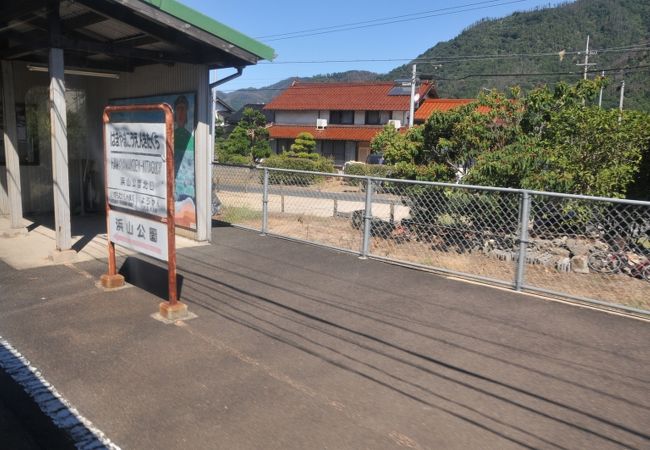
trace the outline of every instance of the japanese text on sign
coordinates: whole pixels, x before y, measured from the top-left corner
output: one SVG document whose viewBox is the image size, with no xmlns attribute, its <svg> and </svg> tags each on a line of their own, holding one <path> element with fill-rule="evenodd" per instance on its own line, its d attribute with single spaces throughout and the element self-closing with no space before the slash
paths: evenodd
<svg viewBox="0 0 650 450">
<path fill-rule="evenodd" d="M 109 213 L 109 230 L 110 240 L 114 243 L 155 258 L 161 260 L 168 261 L 167 225 L 163 223 L 133 215 L 110 210 Z"/>
<path fill-rule="evenodd" d="M 107 123 L 105 132 L 107 155 L 108 185 L 108 200 L 110 205 L 129 209 L 148 214 L 160 216 L 166 216 L 167 189 L 165 123 Z"/>
</svg>

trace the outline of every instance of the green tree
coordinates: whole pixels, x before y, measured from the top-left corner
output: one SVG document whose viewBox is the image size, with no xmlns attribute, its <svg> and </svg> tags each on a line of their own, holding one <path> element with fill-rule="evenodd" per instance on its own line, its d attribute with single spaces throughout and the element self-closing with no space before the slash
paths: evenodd
<svg viewBox="0 0 650 450">
<path fill-rule="evenodd" d="M 370 145 L 371 151 L 382 155 L 388 164 L 404 163 L 415 164 L 418 156 L 422 148 L 422 136 L 420 128 L 411 128 L 405 133 L 400 132 L 393 125 L 387 124 L 371 141 Z"/>
<path fill-rule="evenodd" d="M 291 146 L 290 150 L 296 153 L 309 153 L 313 152 L 316 148 L 316 142 L 313 135 L 307 132 L 300 132 Z"/>
<path fill-rule="evenodd" d="M 624 112 L 621 116 L 617 110 L 603 109 L 590 105 L 600 87 L 607 80 L 581 80 L 573 85 L 558 83 L 552 88 L 543 85 L 522 97 L 518 89 L 513 89 L 510 96 L 494 91 L 481 95 L 476 102 L 451 112 L 434 114 L 426 122 L 423 132 L 423 145 L 420 164 L 438 163 L 447 165 L 454 172 L 456 182 L 497 186 L 534 189 L 602 196 L 623 196 L 634 181 L 636 195 L 642 197 L 644 178 L 638 175 L 642 159 L 650 145 L 650 115 L 639 112 Z"/>
<path fill-rule="evenodd" d="M 516 142 L 521 135 L 522 107 L 519 98 L 508 98 L 502 93 L 495 91 L 480 94 L 477 101 L 452 111 L 434 113 L 425 123 L 423 133 L 423 161 L 432 161 L 446 165 L 453 171 L 456 182 L 461 183 L 474 167 L 478 157 L 501 149 Z M 512 94 L 519 94 L 515 89 Z"/>
<path fill-rule="evenodd" d="M 218 161 L 227 162 L 232 161 L 240 163 L 246 160 L 251 163 L 256 159 L 267 157 L 271 154 L 271 149 L 269 141 L 269 133 L 266 127 L 266 119 L 262 113 L 251 108 L 244 109 L 242 118 L 230 135 L 217 148 Z"/>
</svg>

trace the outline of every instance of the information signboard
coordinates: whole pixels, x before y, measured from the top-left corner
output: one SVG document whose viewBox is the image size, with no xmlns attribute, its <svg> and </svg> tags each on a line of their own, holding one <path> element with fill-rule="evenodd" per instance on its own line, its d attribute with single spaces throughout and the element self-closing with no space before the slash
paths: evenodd
<svg viewBox="0 0 650 450">
<path fill-rule="evenodd" d="M 168 262 L 167 228 L 166 224 L 161 222 L 134 215 L 111 210 L 109 213 L 109 232 L 110 240 L 115 243 L 141 253 Z"/>
<path fill-rule="evenodd" d="M 107 106 L 103 113 L 108 247 L 108 273 L 101 276 L 101 284 L 108 289 L 124 285 L 124 277 L 116 272 L 115 243 L 141 253 L 168 262 L 168 301 L 160 304 L 160 313 L 167 319 L 183 317 L 187 312 L 187 306 L 178 301 L 176 278 L 174 193 L 174 134 L 172 109 L 167 103 L 142 105 Z M 156 112 L 164 114 L 164 122 L 111 121 L 111 115 L 146 113 Z"/>
<path fill-rule="evenodd" d="M 165 136 L 165 123 L 107 123 L 105 133 L 105 146 L 107 150 L 108 196 L 109 205 L 132 210 L 142 213 L 163 217 L 167 217 L 167 180 Z"/>
</svg>

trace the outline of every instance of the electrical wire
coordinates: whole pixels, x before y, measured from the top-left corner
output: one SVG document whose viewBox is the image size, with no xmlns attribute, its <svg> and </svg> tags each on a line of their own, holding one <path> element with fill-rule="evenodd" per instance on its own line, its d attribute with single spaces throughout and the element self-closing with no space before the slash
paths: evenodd
<svg viewBox="0 0 650 450">
<path fill-rule="evenodd" d="M 309 64 L 338 63 L 377 62 L 389 62 L 412 61 L 413 63 L 424 62 L 437 62 L 441 63 L 448 62 L 497 59 L 544 57 L 558 57 L 560 51 L 552 52 L 530 53 L 499 54 L 467 55 L 455 55 L 435 57 L 393 58 L 348 59 L 342 60 L 303 60 L 263 62 L 257 63 L 260 65 Z M 614 53 L 643 52 L 650 51 L 650 46 L 637 46 L 607 48 L 591 50 L 597 53 Z M 577 55 L 584 54 L 584 51 L 563 51 L 565 56 Z"/>
<path fill-rule="evenodd" d="M 398 19 L 445 11 L 456 9 L 464 7 L 480 5 L 484 4 L 495 3 L 502 0 L 487 0 L 478 2 L 455 6 L 430 10 L 407 14 L 363 21 L 323 27 L 299 30 L 297 31 L 258 36 L 254 38 L 259 39 L 273 38 L 313 32 L 317 31 L 332 30 L 339 28 L 382 22 L 389 20 Z"/>
<path fill-rule="evenodd" d="M 453 78 L 447 78 L 432 76 L 437 81 L 461 81 L 469 78 L 482 77 L 488 78 L 509 77 L 551 76 L 564 75 L 578 75 L 582 76 L 585 70 L 575 70 L 577 71 L 553 72 L 517 73 L 483 73 L 469 74 L 461 77 Z M 650 69 L 650 64 L 645 65 L 616 67 L 601 69 L 590 69 L 586 73 L 617 72 L 629 72 L 646 69 Z M 236 89 L 220 91 L 226 93 L 238 91 L 242 92 L 279 91 L 283 91 L 288 88 L 244 88 L 242 89 Z M 354 83 L 355 86 L 372 86 L 383 82 L 372 82 Z M 293 89 L 304 89 L 313 88 L 309 85 L 314 83 L 306 83 L 302 85 L 293 86 Z M 388 83 L 386 80 L 382 83 Z"/>
<path fill-rule="evenodd" d="M 427 18 L 444 16 L 456 14 L 463 12 L 486 9 L 495 7 L 525 2 L 529 0 L 511 0 L 509 1 L 504 1 L 486 6 L 480 6 L 471 8 L 459 9 L 455 11 L 432 14 L 427 14 L 419 17 L 391 20 L 379 23 L 340 28 L 333 30 L 329 30 L 313 32 L 289 36 L 279 37 L 270 39 L 266 39 L 266 42 L 300 38 L 346 31 L 376 27 L 386 25 L 411 21 L 427 19 Z"/>
</svg>

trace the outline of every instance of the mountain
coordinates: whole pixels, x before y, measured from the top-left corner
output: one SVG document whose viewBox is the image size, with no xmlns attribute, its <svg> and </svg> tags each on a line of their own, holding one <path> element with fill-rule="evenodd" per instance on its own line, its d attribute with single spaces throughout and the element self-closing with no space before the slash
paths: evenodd
<svg viewBox="0 0 650 450">
<path fill-rule="evenodd" d="M 263 103 L 267 103 L 289 86 L 295 81 L 308 82 L 354 82 L 375 81 L 380 79 L 381 75 L 373 72 L 353 70 L 351 71 L 317 75 L 310 77 L 293 77 L 282 80 L 274 84 L 257 89 L 253 88 L 240 89 L 229 93 L 218 91 L 218 96 L 224 100 L 236 110 L 247 104 Z"/>
<path fill-rule="evenodd" d="M 646 66 L 650 64 L 650 0 L 578 0 L 572 3 L 525 12 L 518 12 L 500 19 L 485 19 L 469 27 L 456 37 L 446 42 L 440 42 L 417 57 L 442 63 L 438 69 L 431 63 L 418 63 L 418 73 L 431 74 L 436 82 L 440 97 L 474 97 L 484 88 L 505 89 L 513 84 L 528 88 L 543 83 L 552 83 L 562 80 L 573 82 L 581 77 L 583 68 L 575 64 L 583 62 L 587 35 L 590 35 L 590 49 L 611 49 L 639 44 L 646 47 L 645 52 L 618 51 L 614 52 L 600 52 L 590 56 L 591 70 L 600 70 L 612 68 Z M 606 73 L 614 79 L 604 93 L 603 106 L 612 107 L 618 105 L 618 86 L 625 79 L 625 108 L 650 110 L 650 66 L 637 69 L 621 70 Z M 528 54 L 532 53 L 552 53 L 548 56 L 538 57 L 519 56 L 511 58 L 462 60 L 462 55 Z M 389 79 L 402 78 L 409 75 L 412 69 L 410 63 L 397 68 L 384 76 Z M 496 74 L 514 74 L 518 73 L 544 73 L 537 76 L 492 76 Z M 572 75 L 548 75 L 557 72 L 577 72 Z M 567 52 L 564 58 L 559 57 L 562 50 Z M 570 54 L 582 50 L 582 54 Z"/>
<path fill-rule="evenodd" d="M 483 89 L 497 88 L 503 90 L 515 84 L 527 89 L 543 83 L 551 84 L 561 80 L 573 82 L 581 78 L 583 69 L 575 64 L 583 62 L 587 35 L 590 35 L 590 49 L 616 49 L 591 55 L 588 62 L 597 64 L 589 69 L 597 71 L 614 68 L 629 68 L 606 73 L 612 82 L 604 91 L 603 104 L 606 108 L 618 106 L 620 81 L 625 81 L 625 109 L 650 110 L 650 0 L 578 0 L 555 7 L 549 7 L 523 12 L 517 12 L 503 18 L 482 20 L 464 30 L 455 38 L 435 45 L 417 57 L 431 62 L 416 61 L 419 74 L 432 76 L 441 97 L 460 98 L 474 98 Z M 248 103 L 268 102 L 294 81 L 363 81 L 386 80 L 410 77 L 412 62 L 381 75 L 372 72 L 354 71 L 288 79 L 262 89 L 245 89 L 223 94 L 223 98 L 235 107 Z M 645 47 L 646 51 L 628 51 L 625 47 Z M 503 58 L 492 58 L 498 54 L 519 56 Z M 524 56 L 539 53 L 549 53 L 545 56 Z M 556 75 L 557 72 L 575 72 L 569 75 Z M 468 54 L 480 58 L 467 58 Z M 560 58 L 563 49 L 567 53 Z"/>
</svg>

